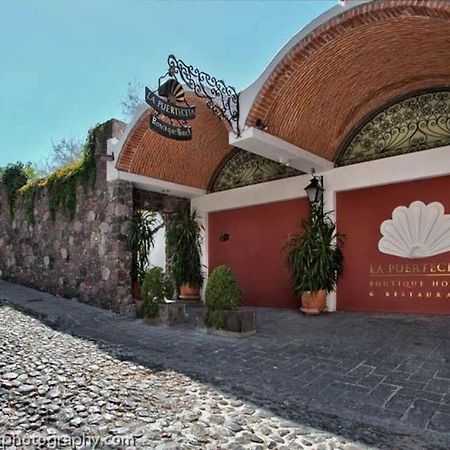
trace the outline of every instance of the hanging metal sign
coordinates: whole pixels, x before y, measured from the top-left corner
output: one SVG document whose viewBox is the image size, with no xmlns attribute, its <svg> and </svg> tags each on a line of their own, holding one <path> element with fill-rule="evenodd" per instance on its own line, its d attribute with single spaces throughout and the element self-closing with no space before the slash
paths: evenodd
<svg viewBox="0 0 450 450">
<path fill-rule="evenodd" d="M 192 128 L 188 126 L 175 126 L 168 123 L 160 119 L 156 116 L 151 114 L 150 117 L 150 128 L 156 132 L 166 137 L 171 138 L 177 140 L 192 140 Z"/>
<path fill-rule="evenodd" d="M 196 110 L 194 106 L 188 105 L 185 99 L 184 89 L 176 79 L 171 78 L 161 85 L 160 82 L 167 74 L 160 78 L 159 85 L 157 93 L 145 87 L 145 101 L 156 113 L 151 115 L 149 124 L 151 129 L 165 137 L 178 140 L 192 140 L 192 131 L 191 127 L 187 125 L 187 121 L 195 118 Z M 170 123 L 161 118 L 166 117 Z M 187 106 L 180 105 L 182 103 Z"/>
<path fill-rule="evenodd" d="M 195 107 L 189 107 L 177 106 L 165 101 L 153 92 L 150 89 L 146 88 L 145 93 L 145 99 L 146 103 L 158 112 L 170 118 L 178 120 L 189 120 L 194 119 L 196 114 Z"/>
</svg>

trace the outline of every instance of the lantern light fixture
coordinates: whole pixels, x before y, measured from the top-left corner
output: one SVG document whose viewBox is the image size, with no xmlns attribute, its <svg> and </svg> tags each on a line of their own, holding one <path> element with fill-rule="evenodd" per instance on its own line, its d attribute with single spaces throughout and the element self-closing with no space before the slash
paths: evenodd
<svg viewBox="0 0 450 450">
<path fill-rule="evenodd" d="M 309 184 L 305 189 L 310 203 L 312 205 L 318 205 L 323 204 L 323 195 L 324 191 L 323 184 L 323 176 L 316 176 L 314 167 L 311 172 L 312 173 L 312 177 Z"/>
</svg>

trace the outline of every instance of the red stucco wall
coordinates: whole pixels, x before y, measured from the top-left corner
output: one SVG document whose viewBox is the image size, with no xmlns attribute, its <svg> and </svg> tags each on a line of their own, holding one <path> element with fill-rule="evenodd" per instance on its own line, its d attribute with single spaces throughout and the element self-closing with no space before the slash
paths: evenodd
<svg viewBox="0 0 450 450">
<path fill-rule="evenodd" d="M 439 272 L 434 264 L 439 264 L 442 271 L 450 262 L 450 252 L 443 254 L 421 259 L 402 258 L 381 253 L 378 249 L 378 242 L 381 237 L 380 226 L 383 221 L 391 218 L 393 209 L 400 205 L 408 206 L 414 201 L 420 200 L 426 204 L 437 201 L 443 204 L 446 214 L 450 214 L 450 177 L 440 177 L 431 179 L 345 192 L 337 194 L 337 207 L 338 227 L 347 237 L 344 250 L 345 264 L 344 273 L 338 284 L 337 299 L 337 309 L 343 311 L 366 311 L 450 314 L 450 273 Z"/>
<path fill-rule="evenodd" d="M 281 248 L 289 233 L 294 231 L 301 218 L 307 216 L 309 207 L 306 199 L 300 199 L 211 213 L 209 217 L 209 267 L 210 271 L 219 265 L 224 264 L 229 266 L 233 270 L 237 277 L 243 293 L 243 305 L 252 306 L 281 307 L 298 307 L 298 302 L 291 291 L 289 283 L 289 274 Z M 227 242 L 218 241 L 221 233 L 227 233 L 231 236 Z"/>
</svg>

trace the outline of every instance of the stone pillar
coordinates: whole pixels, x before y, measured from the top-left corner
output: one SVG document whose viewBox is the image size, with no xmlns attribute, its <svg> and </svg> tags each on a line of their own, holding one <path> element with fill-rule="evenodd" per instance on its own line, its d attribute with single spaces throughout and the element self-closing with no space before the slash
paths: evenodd
<svg viewBox="0 0 450 450">
<path fill-rule="evenodd" d="M 108 200 L 106 222 L 109 223 L 109 234 L 107 238 L 110 242 L 111 253 L 109 255 L 108 260 L 104 260 L 105 268 L 105 272 L 107 269 L 112 276 L 111 280 L 115 285 L 115 298 L 113 302 L 113 309 L 122 312 L 131 312 L 134 308 L 131 289 L 132 289 L 131 271 L 132 257 L 127 245 L 127 239 L 133 213 L 133 188 L 131 183 L 120 180 L 109 182 L 107 187 L 108 195 Z"/>
</svg>

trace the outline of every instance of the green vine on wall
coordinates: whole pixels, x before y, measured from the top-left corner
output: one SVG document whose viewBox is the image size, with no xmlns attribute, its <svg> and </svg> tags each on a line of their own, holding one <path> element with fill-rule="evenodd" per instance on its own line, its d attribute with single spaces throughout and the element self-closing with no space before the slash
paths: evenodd
<svg viewBox="0 0 450 450">
<path fill-rule="evenodd" d="M 11 218 L 14 217 L 16 199 L 18 190 L 32 180 L 35 175 L 35 173 L 30 163 L 24 165 L 21 161 L 13 164 L 9 164 L 5 167 L 0 169 L 0 181 L 4 184 L 7 196 L 9 209 Z"/>
<path fill-rule="evenodd" d="M 93 188 L 96 180 L 96 170 L 95 151 L 96 141 L 95 136 L 98 131 L 102 129 L 102 125 L 90 130 L 83 149 L 83 155 L 81 159 L 70 165 L 57 170 L 45 178 L 36 180 L 28 183 L 22 187 L 17 192 L 18 196 L 22 199 L 28 223 L 33 225 L 35 221 L 34 213 L 36 197 L 39 191 L 47 188 L 49 209 L 52 221 L 55 221 L 57 212 L 61 211 L 72 221 L 75 216 L 77 204 L 77 187 L 83 186 L 86 192 L 88 188 Z"/>
<path fill-rule="evenodd" d="M 29 188 L 27 184 L 26 194 L 25 196 L 21 190 L 20 194 L 23 199 L 26 216 L 27 220 L 29 224 L 34 225 L 35 223 L 34 209 L 36 196 L 41 187 L 36 181 L 29 183 Z"/>
</svg>

